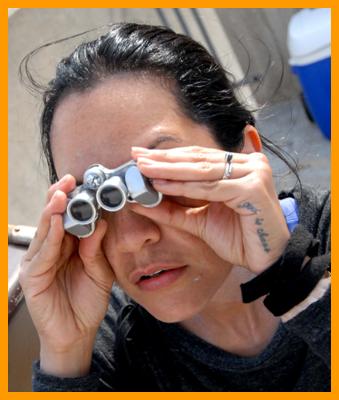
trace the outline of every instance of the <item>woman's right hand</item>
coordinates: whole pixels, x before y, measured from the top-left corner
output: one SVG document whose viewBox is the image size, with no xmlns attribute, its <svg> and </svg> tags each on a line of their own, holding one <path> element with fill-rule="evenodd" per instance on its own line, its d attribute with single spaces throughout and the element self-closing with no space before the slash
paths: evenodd
<svg viewBox="0 0 339 400">
<path fill-rule="evenodd" d="M 106 231 L 107 225 L 103 219 L 98 221 L 95 232 L 90 237 L 79 240 L 75 237 L 65 232 L 63 226 L 63 216 L 67 203 L 67 194 L 75 188 L 75 178 L 67 174 L 63 179 L 51 186 L 48 192 L 46 205 L 42 213 L 36 234 L 21 262 L 19 280 L 25 296 L 26 303 L 39 336 L 41 348 L 40 357 L 40 367 L 47 373 L 60 376 L 78 376 L 86 374 L 89 368 L 96 332 L 106 312 L 114 278 L 114 273 L 103 253 L 101 243 Z"/>
</svg>

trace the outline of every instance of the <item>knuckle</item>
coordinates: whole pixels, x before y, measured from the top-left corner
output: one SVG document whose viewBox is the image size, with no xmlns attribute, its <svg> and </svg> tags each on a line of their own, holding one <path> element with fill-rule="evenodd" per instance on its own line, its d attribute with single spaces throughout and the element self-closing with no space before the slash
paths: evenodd
<svg viewBox="0 0 339 400">
<path fill-rule="evenodd" d="M 256 170 L 260 173 L 266 174 L 270 172 L 271 170 L 271 169 L 269 165 L 269 164 L 263 162 L 259 162 L 257 165 Z"/>
<path fill-rule="evenodd" d="M 202 161 L 204 162 L 200 162 L 198 165 L 199 170 L 205 175 L 208 175 L 211 171 L 213 167 L 211 163 L 207 161 Z"/>
<path fill-rule="evenodd" d="M 257 165 L 256 173 L 259 183 L 258 181 L 258 185 L 260 183 L 265 185 L 266 184 L 271 180 L 272 176 L 272 170 L 269 164 L 265 163 L 261 163 Z"/>
<path fill-rule="evenodd" d="M 191 150 L 196 153 L 202 153 L 204 152 L 204 148 L 200 146 L 195 145 L 191 147 Z"/>
<path fill-rule="evenodd" d="M 245 186 L 245 190 L 251 197 L 254 193 L 255 194 L 262 188 L 263 184 L 260 178 L 257 174 L 252 174 L 248 179 L 246 184 Z"/>
<path fill-rule="evenodd" d="M 19 265 L 18 272 L 18 281 L 23 290 L 24 290 L 27 285 L 28 280 L 29 282 L 30 271 L 32 270 L 31 265 L 33 261 L 34 260 L 28 259 L 27 260 L 26 255 L 24 255 Z"/>
<path fill-rule="evenodd" d="M 250 159 L 254 161 L 266 163 L 268 163 L 268 159 L 265 154 L 264 154 L 260 152 L 255 152 L 250 154 Z"/>
<path fill-rule="evenodd" d="M 207 192 L 207 196 L 208 196 L 212 195 L 214 190 L 218 187 L 219 182 L 215 181 L 207 181 L 205 182 L 201 182 L 201 184 L 200 185 L 202 190 Z"/>
<path fill-rule="evenodd" d="M 193 154 L 193 161 L 202 162 L 202 161 L 206 161 L 207 159 L 205 154 L 200 152 Z"/>
<path fill-rule="evenodd" d="M 79 253 L 80 257 L 85 265 L 88 266 L 94 265 L 100 261 L 99 259 L 99 255 L 96 253 L 88 254 L 85 250 L 79 249 Z"/>
<path fill-rule="evenodd" d="M 250 155 L 251 159 L 251 163 L 253 170 L 258 177 L 263 180 L 269 179 L 272 175 L 272 169 L 269 163 L 268 159 L 264 154 L 260 153 L 253 153 Z"/>
</svg>

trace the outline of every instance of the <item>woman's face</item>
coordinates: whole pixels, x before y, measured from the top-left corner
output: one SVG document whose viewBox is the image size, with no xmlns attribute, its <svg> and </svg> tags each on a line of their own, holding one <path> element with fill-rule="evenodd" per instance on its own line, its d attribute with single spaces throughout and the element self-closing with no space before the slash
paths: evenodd
<svg viewBox="0 0 339 400">
<path fill-rule="evenodd" d="M 51 132 L 51 143 L 55 166 L 59 178 L 69 172 L 80 182 L 87 167 L 95 163 L 99 163 L 109 168 L 114 168 L 131 159 L 131 146 L 138 146 L 164 149 L 183 146 L 197 145 L 207 147 L 218 147 L 207 128 L 195 123 L 181 113 L 171 92 L 155 80 L 133 78 L 126 76 L 118 76 L 102 82 L 94 88 L 82 93 L 73 93 L 63 99 L 55 112 Z M 119 285 L 136 301 L 157 318 L 166 322 L 176 322 L 185 320 L 202 311 L 217 294 L 230 271 L 231 267 L 228 263 L 221 259 L 200 239 L 185 232 L 153 221 L 132 211 L 128 202 L 123 209 L 115 213 L 104 212 L 103 217 L 108 221 L 108 228 L 103 244 L 105 254 L 115 273 Z M 166 270 L 157 277 L 149 279 L 139 279 L 140 275 L 149 274 L 161 270 Z M 172 198 L 177 202 L 191 204 L 188 199 Z"/>
</svg>

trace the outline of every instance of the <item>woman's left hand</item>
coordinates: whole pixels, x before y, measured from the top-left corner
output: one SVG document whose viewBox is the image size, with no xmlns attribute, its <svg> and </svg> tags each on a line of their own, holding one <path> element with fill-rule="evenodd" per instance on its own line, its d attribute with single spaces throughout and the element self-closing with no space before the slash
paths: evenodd
<svg viewBox="0 0 339 400">
<path fill-rule="evenodd" d="M 218 256 L 235 265 L 243 266 L 257 274 L 263 271 L 277 260 L 285 249 L 290 235 L 275 191 L 271 168 L 265 155 L 261 153 L 232 153 L 232 169 L 230 179 L 224 178 L 225 164 L 225 151 L 212 148 L 193 147 L 180 147 L 166 150 L 138 148 L 132 148 L 132 154 L 143 174 L 151 179 L 155 189 L 169 197 L 155 208 L 146 208 L 136 204 L 132 205 L 133 210 L 158 222 L 176 227 L 197 236 L 203 240 L 215 251 Z"/>
</svg>

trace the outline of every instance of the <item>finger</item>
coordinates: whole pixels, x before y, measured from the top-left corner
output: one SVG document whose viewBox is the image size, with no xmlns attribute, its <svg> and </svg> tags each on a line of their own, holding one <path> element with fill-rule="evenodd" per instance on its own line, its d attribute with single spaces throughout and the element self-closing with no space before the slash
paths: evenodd
<svg viewBox="0 0 339 400">
<path fill-rule="evenodd" d="M 50 187 L 47 193 L 46 200 L 46 206 L 40 218 L 35 236 L 32 241 L 26 255 L 28 259 L 32 258 L 36 253 L 39 249 L 48 232 L 50 224 L 50 219 L 51 215 L 64 212 L 66 207 L 66 196 L 62 193 L 67 193 L 73 190 L 76 185 L 75 179 L 71 174 L 67 174 L 60 180 L 54 184 Z"/>
<path fill-rule="evenodd" d="M 79 254 L 84 264 L 85 269 L 89 275 L 95 279 L 95 281 L 107 290 L 111 288 L 114 277 L 113 271 L 102 249 L 102 244 L 107 228 L 107 222 L 103 219 L 101 219 L 97 222 L 95 232 L 89 237 L 81 239 L 79 243 Z"/>
<path fill-rule="evenodd" d="M 70 258 L 75 251 L 77 252 L 78 250 L 78 245 L 79 239 L 72 235 L 66 232 L 65 233 L 62 244 L 61 249 L 60 259 L 59 262 L 60 266 L 64 265 Z"/>
<path fill-rule="evenodd" d="M 133 147 L 131 154 L 134 159 L 138 159 L 139 157 L 151 159 L 159 161 L 174 162 L 204 162 L 202 161 L 211 162 L 225 162 L 225 151 L 213 148 L 206 148 L 194 146 L 189 147 L 181 147 L 169 149 L 149 149 L 137 147 Z M 233 161 L 242 163 L 248 161 L 248 155 L 241 153 L 232 153 L 233 157 Z"/>
<path fill-rule="evenodd" d="M 204 228 L 203 223 L 207 210 L 207 206 L 205 206 L 194 208 L 189 208 L 179 205 L 168 200 L 164 199 L 161 204 L 154 208 L 147 208 L 135 203 L 131 205 L 130 210 L 162 224 L 168 225 L 188 232 L 196 236 L 200 235 Z"/>
<path fill-rule="evenodd" d="M 24 261 L 27 266 L 24 272 L 26 276 L 35 277 L 42 275 L 55 266 L 60 257 L 60 253 L 61 247 L 63 241 L 64 233 L 63 224 L 61 215 L 53 215 L 51 218 L 50 227 L 47 235 L 39 251 L 35 255 L 30 262 Z"/>
<path fill-rule="evenodd" d="M 68 193 L 74 189 L 76 185 L 76 181 L 74 177 L 69 174 L 67 174 L 57 182 L 50 186 L 47 193 L 46 200 L 46 204 L 48 204 L 56 191 L 59 190 Z"/>
<path fill-rule="evenodd" d="M 227 202 L 234 198 L 239 198 L 245 191 L 245 186 L 248 182 L 247 176 L 236 180 L 226 180 L 204 181 L 180 181 L 160 180 L 156 179 L 152 181 L 154 188 L 165 195 L 174 196 L 181 196 L 193 199 L 206 200 L 210 202 Z"/>
<path fill-rule="evenodd" d="M 138 158 L 138 166 L 141 172 L 146 176 L 153 179 L 162 179 L 184 181 L 213 181 L 223 179 L 226 171 L 228 171 L 229 164 L 222 160 L 222 162 L 207 162 L 207 161 L 191 163 L 192 162 L 179 162 L 173 163 L 156 161 L 145 158 Z M 235 179 L 240 178 L 252 172 L 254 167 L 251 163 L 240 163 L 232 162 L 231 164 L 229 178 Z"/>
<path fill-rule="evenodd" d="M 25 258 L 28 260 L 32 259 L 39 250 L 43 244 L 43 243 L 46 238 L 50 228 L 50 222 L 52 215 L 61 214 L 65 211 L 67 202 L 66 198 L 66 194 L 62 191 L 56 190 L 53 195 L 50 202 L 44 209 L 40 219 L 36 233 L 30 244 L 30 245 L 26 253 Z"/>
<path fill-rule="evenodd" d="M 185 182 L 181 181 L 157 180 L 153 180 L 153 185 L 155 189 L 164 194 L 170 196 L 177 196 L 197 200 L 201 200 L 211 202 L 222 202 L 234 210 L 239 214 L 244 215 L 251 215 L 256 214 L 269 205 L 269 199 L 276 198 L 273 183 L 266 185 L 258 176 L 255 171 L 238 179 L 226 179 L 214 181 L 189 181 Z"/>
</svg>

